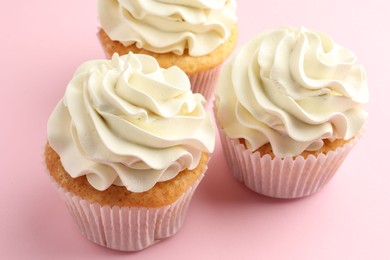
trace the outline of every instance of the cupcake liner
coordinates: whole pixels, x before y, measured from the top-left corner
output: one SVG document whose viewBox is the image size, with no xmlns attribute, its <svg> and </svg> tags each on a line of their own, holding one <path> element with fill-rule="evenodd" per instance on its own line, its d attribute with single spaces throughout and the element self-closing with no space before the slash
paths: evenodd
<svg viewBox="0 0 390 260">
<path fill-rule="evenodd" d="M 206 71 L 191 75 L 188 76 L 190 80 L 191 84 L 191 88 L 194 93 L 200 93 L 203 95 L 207 102 L 211 102 L 214 96 L 214 94 L 216 87 L 222 64 L 219 65 Z"/>
<path fill-rule="evenodd" d="M 306 158 L 302 156 L 283 158 L 273 158 L 269 155 L 261 156 L 259 152 L 252 152 L 246 149 L 244 145 L 239 143 L 238 139 L 231 139 L 219 128 L 221 142 L 227 163 L 233 175 L 238 181 L 242 182 L 250 189 L 260 194 L 271 197 L 278 198 L 297 198 L 307 196 L 313 194 L 327 183 L 333 176 L 339 167 L 358 140 L 360 135 L 355 137 L 342 147 L 340 147 L 333 151 L 318 156 L 310 155 Z"/>
<path fill-rule="evenodd" d="M 102 246 L 117 250 L 126 251 L 136 251 L 144 249 L 158 242 L 175 234 L 182 226 L 186 217 L 190 202 L 195 190 L 202 179 L 207 168 L 206 168 L 193 185 L 186 191 L 173 203 L 169 205 L 157 208 L 139 207 L 134 207 L 102 206 L 97 203 L 91 203 L 59 186 L 52 177 L 52 180 L 56 185 L 81 233 L 88 239 Z"/>
</svg>

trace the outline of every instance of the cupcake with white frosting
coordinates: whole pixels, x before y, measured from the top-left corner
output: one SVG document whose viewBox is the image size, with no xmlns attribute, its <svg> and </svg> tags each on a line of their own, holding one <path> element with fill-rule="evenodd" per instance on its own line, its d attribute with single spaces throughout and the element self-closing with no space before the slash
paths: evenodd
<svg viewBox="0 0 390 260">
<path fill-rule="evenodd" d="M 98 37 L 107 56 L 109 58 L 115 53 L 126 54 L 130 51 L 134 53 L 141 53 L 153 56 L 157 59 L 161 67 L 166 68 L 176 65 L 186 72 L 190 79 L 193 92 L 202 94 L 208 102 L 214 95 L 216 81 L 222 64 L 232 52 L 237 42 L 237 31 L 236 0 L 215 0 L 211 1 L 199 0 L 145 0 L 98 0 L 98 11 L 100 26 Z"/>
<path fill-rule="evenodd" d="M 191 93 L 189 80 L 185 73 L 177 67 L 161 68 L 152 56 L 130 54 L 122 56 L 114 55 L 112 60 L 94 60 L 86 62 L 79 67 L 67 87 L 64 97 L 55 108 L 48 121 L 48 143 L 45 150 L 45 158 L 48 171 L 62 194 L 71 213 L 84 235 L 89 239 L 100 245 L 119 250 L 130 251 L 140 250 L 176 233 L 183 223 L 193 193 L 201 180 L 206 169 L 209 155 L 214 150 L 215 132 L 211 116 L 204 108 L 205 100 L 202 95 Z"/>
<path fill-rule="evenodd" d="M 335 43 L 328 35 L 303 28 L 276 28 L 262 33 L 247 42 L 226 66 L 221 74 L 216 95 L 215 114 L 219 125 L 221 140 L 227 161 L 230 165 L 235 177 L 251 189 L 261 194 L 281 198 L 295 198 L 310 195 L 326 184 L 334 174 L 361 134 L 368 114 L 362 107 L 368 100 L 368 91 L 365 70 L 361 65 L 356 64 L 356 57 L 353 52 Z"/>
</svg>

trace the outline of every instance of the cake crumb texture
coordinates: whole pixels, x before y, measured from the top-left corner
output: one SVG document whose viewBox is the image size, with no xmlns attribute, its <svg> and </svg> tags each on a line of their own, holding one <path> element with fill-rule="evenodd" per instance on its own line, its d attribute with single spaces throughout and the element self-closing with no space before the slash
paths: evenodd
<svg viewBox="0 0 390 260">
<path fill-rule="evenodd" d="M 160 67 L 167 68 L 175 65 L 182 69 L 187 75 L 193 75 L 213 68 L 221 64 L 233 51 L 237 43 L 238 37 L 238 27 L 236 24 L 232 30 L 229 38 L 225 42 L 212 52 L 206 55 L 200 56 L 190 56 L 186 50 L 182 55 L 177 55 L 172 52 L 166 53 L 157 53 L 143 49 L 137 48 L 135 44 L 133 44 L 127 47 L 122 44 L 118 41 L 111 40 L 104 30 L 100 29 L 98 33 L 98 37 L 108 57 L 110 57 L 116 52 L 120 55 L 127 55 L 130 51 L 137 54 L 144 54 L 152 56 L 157 59 Z"/>
<path fill-rule="evenodd" d="M 335 151 L 338 147 L 342 147 L 346 144 L 351 140 L 354 138 L 352 138 L 348 140 L 340 139 L 336 139 L 332 141 L 328 140 L 329 139 L 324 139 L 324 144 L 319 150 L 313 151 L 308 151 L 306 150 L 304 151 L 299 155 L 306 159 L 309 155 L 312 155 L 316 157 L 321 154 L 326 154 L 331 151 Z M 270 143 L 267 143 L 256 150 L 255 152 L 259 152 L 261 157 L 267 154 L 271 156 L 271 158 L 275 158 L 275 156 L 272 150 L 272 147 Z M 244 138 L 239 138 L 239 142 L 244 145 L 246 149 L 247 149 Z"/>
<path fill-rule="evenodd" d="M 159 182 L 151 189 L 145 192 L 139 193 L 128 191 L 126 187 L 113 185 L 103 191 L 97 190 L 90 185 L 85 176 L 73 178 L 67 173 L 63 167 L 59 156 L 52 148 L 49 144 L 46 144 L 45 151 L 45 160 L 47 168 L 50 174 L 59 186 L 89 202 L 93 203 L 97 203 L 102 206 L 106 205 L 110 206 L 129 207 L 145 207 L 156 208 L 168 205 L 176 201 L 186 190 L 190 188 L 193 184 L 205 170 L 208 162 L 208 153 L 203 153 L 199 164 L 194 170 L 185 170 L 181 172 L 173 179 L 163 182 Z"/>
</svg>

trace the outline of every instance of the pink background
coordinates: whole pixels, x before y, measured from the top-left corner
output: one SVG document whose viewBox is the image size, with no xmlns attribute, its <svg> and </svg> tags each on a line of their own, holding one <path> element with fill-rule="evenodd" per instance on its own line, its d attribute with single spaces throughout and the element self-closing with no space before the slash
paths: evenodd
<svg viewBox="0 0 390 260">
<path fill-rule="evenodd" d="M 291 201 L 271 199 L 254 194 L 232 178 L 227 168 L 218 142 L 207 175 L 194 196 L 186 222 L 177 235 L 146 250 L 136 253 L 123 253 L 105 249 L 86 240 L 76 227 L 59 195 L 44 173 L 42 161 L 42 151 L 46 138 L 46 122 L 53 108 L 62 96 L 66 85 L 78 65 L 89 59 L 104 57 L 96 37 L 97 27 L 96 1 L 69 0 L 65 1 L 42 0 L 38 1 L 7 1 L 0 9 L 1 39 L 1 82 L 0 109 L 2 117 L 0 131 L 1 156 L 0 207 L 0 259 L 163 259 L 390 259 L 390 167 L 388 155 L 390 126 L 389 105 L 390 90 L 388 78 L 390 71 L 389 1 L 376 0 L 366 1 L 315 1 L 311 0 L 281 1 L 259 1 L 239 0 L 239 10 L 240 46 L 259 31 L 281 25 L 300 26 L 323 31 L 333 36 L 336 42 L 354 50 L 360 63 L 365 65 L 369 79 L 370 103 L 367 107 L 370 113 L 368 130 L 329 184 L 317 194 L 307 198 Z"/>
</svg>

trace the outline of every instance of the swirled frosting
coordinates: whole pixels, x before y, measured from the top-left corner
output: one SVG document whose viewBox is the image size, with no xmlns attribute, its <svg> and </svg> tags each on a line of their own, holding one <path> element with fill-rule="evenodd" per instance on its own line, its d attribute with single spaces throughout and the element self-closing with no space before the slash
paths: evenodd
<svg viewBox="0 0 390 260">
<path fill-rule="evenodd" d="M 172 52 L 181 56 L 186 49 L 191 56 L 201 56 L 210 53 L 225 41 L 230 35 L 232 29 L 236 22 L 236 4 L 235 0 L 122 0 L 99 0 L 98 5 L 98 11 L 100 23 L 104 30 L 112 40 L 120 41 L 123 45 L 128 46 L 135 43 L 137 47 L 158 53 L 163 53 Z"/>
<path fill-rule="evenodd" d="M 156 183 L 172 179 L 182 170 L 195 168 L 198 164 L 202 152 L 212 152 L 214 148 L 215 132 L 210 114 L 206 112 L 203 106 L 205 101 L 202 95 L 191 93 L 189 79 L 184 72 L 175 66 L 167 69 L 160 68 L 156 60 L 150 56 L 130 54 L 120 57 L 115 54 L 111 60 L 94 60 L 84 63 L 79 67 L 68 85 L 64 96 L 50 116 L 48 124 L 48 140 L 53 149 L 58 153 L 65 170 L 74 178 L 85 175 L 91 185 L 98 190 L 104 190 L 113 185 L 121 185 L 134 192 L 143 192 L 153 187 Z"/>
<path fill-rule="evenodd" d="M 356 57 L 353 52 L 337 44 L 327 35 L 302 28 L 278 28 L 260 34 L 245 44 L 225 68 L 222 73 L 216 94 L 217 98 L 216 106 L 217 116 L 226 134 L 232 138 L 244 138 L 248 149 L 253 151 L 270 142 L 273 151 L 276 156 L 282 157 L 299 155 L 303 150 L 314 151 L 320 149 L 323 145 L 323 139 L 349 139 L 358 133 L 367 118 L 367 114 L 362 107 L 368 100 L 368 91 L 365 70 L 361 65 L 355 64 Z"/>
</svg>

